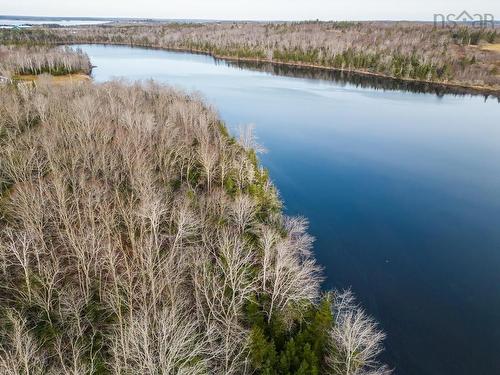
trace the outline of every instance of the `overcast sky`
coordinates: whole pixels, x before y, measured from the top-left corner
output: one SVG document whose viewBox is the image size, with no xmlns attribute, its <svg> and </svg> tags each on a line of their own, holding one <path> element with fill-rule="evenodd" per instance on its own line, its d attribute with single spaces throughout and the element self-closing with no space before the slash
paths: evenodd
<svg viewBox="0 0 500 375">
<path fill-rule="evenodd" d="M 490 13 L 500 20 L 500 0 L 422 0 L 416 1 L 390 0 L 201 0 L 12 0 L 0 0 L 0 14 L 7 15 L 68 16 L 89 16 L 154 18 L 209 19 L 278 20 L 299 20 L 310 19 L 333 20 L 371 20 L 375 19 L 408 20 L 433 20 L 433 13 L 460 13 L 463 9 L 473 13 Z"/>
</svg>

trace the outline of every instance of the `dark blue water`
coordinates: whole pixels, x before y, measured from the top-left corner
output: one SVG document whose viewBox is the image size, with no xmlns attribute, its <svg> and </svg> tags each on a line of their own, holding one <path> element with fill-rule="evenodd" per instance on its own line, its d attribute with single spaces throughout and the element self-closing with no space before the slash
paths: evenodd
<svg viewBox="0 0 500 375">
<path fill-rule="evenodd" d="M 430 375 L 500 374 L 500 106 L 497 100 L 480 97 L 426 94 L 397 90 L 381 90 L 379 85 L 346 79 L 324 80 L 277 75 L 234 67 L 206 56 L 124 47 L 82 46 L 97 67 L 93 72 L 96 81 L 105 81 L 117 76 L 137 81 L 150 78 L 189 90 L 199 91 L 215 107 L 232 130 L 241 124 L 255 124 L 259 141 L 269 150 L 261 159 L 281 193 L 288 213 L 304 215 L 310 219 L 310 231 L 317 239 L 315 249 L 318 260 L 325 267 L 326 288 L 351 286 L 370 314 L 376 317 L 388 335 L 384 359 L 401 374 Z"/>
</svg>

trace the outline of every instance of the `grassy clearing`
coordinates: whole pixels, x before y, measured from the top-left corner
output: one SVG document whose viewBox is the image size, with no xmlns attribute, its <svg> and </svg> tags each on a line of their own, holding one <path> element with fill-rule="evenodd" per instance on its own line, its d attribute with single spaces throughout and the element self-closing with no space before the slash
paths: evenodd
<svg viewBox="0 0 500 375">
<path fill-rule="evenodd" d="M 500 43 L 495 43 L 497 44 L 488 44 L 481 47 L 481 50 L 497 52 L 500 52 Z"/>
<path fill-rule="evenodd" d="M 14 76 L 14 80 L 21 81 L 38 81 L 42 79 L 48 80 L 52 83 L 59 84 L 63 84 L 79 82 L 87 82 L 91 81 L 90 76 L 82 73 L 78 73 L 76 74 L 70 74 L 58 76 L 53 76 L 45 74 L 41 75 L 18 75 Z"/>
</svg>

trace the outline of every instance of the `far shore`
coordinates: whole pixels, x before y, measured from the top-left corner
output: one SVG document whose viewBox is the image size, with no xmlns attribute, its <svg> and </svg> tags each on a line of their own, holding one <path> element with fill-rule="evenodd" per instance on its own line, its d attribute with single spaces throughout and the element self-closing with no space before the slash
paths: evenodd
<svg viewBox="0 0 500 375">
<path fill-rule="evenodd" d="M 452 82 L 446 82 L 408 78 L 403 78 L 364 70 L 354 69 L 346 69 L 331 67 L 315 64 L 296 62 L 286 62 L 267 59 L 240 57 L 218 55 L 205 50 L 174 47 L 166 47 L 155 45 L 150 45 L 137 43 L 99 42 L 92 42 L 78 41 L 80 42 L 61 43 L 61 45 L 76 45 L 83 44 L 98 45 L 123 46 L 147 48 L 151 49 L 168 51 L 185 52 L 206 55 L 210 56 L 216 59 L 232 62 L 242 62 L 265 63 L 275 65 L 294 67 L 315 69 L 351 73 L 367 76 L 384 78 L 397 81 L 408 82 L 436 85 L 436 87 L 452 88 L 463 90 L 471 94 L 494 95 L 500 98 L 500 87 L 496 87 L 476 85 L 470 85 Z"/>
</svg>

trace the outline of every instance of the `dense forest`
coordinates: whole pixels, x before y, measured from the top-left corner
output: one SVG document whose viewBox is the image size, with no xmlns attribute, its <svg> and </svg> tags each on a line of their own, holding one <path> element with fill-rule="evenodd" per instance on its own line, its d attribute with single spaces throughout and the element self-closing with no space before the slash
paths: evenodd
<svg viewBox="0 0 500 375">
<path fill-rule="evenodd" d="M 358 305 L 349 291 L 320 293 L 321 271 L 314 259 L 306 219 L 283 216 L 278 193 L 257 161 L 255 141 L 250 128 L 243 129 L 238 139 L 230 136 L 214 111 L 197 98 L 153 83 L 129 85 L 115 82 L 104 84 L 83 83 L 55 86 L 44 80 L 37 83 L 0 85 L 0 374 L 295 374 L 377 375 L 391 372 L 377 361 L 384 335 Z"/>
<path fill-rule="evenodd" d="M 21 30 L 0 30 L 0 43 L 9 44 L 67 43 L 76 42 L 127 44 L 164 48 L 174 48 L 209 53 L 215 56 L 244 60 L 248 59 L 281 63 L 303 64 L 376 74 L 402 79 L 409 79 L 461 85 L 486 87 L 495 90 L 500 89 L 500 53 L 481 48 L 484 44 L 498 43 L 500 34 L 494 29 L 479 29 L 471 27 L 439 28 L 429 24 L 401 22 L 397 23 L 369 22 L 311 22 L 289 23 L 237 23 L 178 24 L 153 24 L 107 25 L 87 27 Z"/>
<path fill-rule="evenodd" d="M 11 46 L 4 46 L 0 45 L 0 75 L 11 78 L 17 75 L 36 75 L 46 73 L 55 76 L 76 73 L 90 74 L 91 66 L 88 56 L 81 51 L 76 50 L 66 47 L 51 48 L 36 46 L 27 47 Z"/>
</svg>

